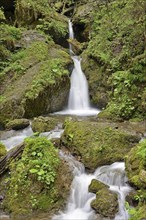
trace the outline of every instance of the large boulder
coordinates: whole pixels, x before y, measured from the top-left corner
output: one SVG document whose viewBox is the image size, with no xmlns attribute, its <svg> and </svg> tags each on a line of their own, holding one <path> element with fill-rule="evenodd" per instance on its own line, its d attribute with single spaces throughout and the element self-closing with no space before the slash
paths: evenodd
<svg viewBox="0 0 146 220">
<path fill-rule="evenodd" d="M 63 145 L 64 145 L 75 155 L 79 155 L 86 168 L 88 168 L 91 170 L 95 170 L 99 166 L 114 163 L 112 162 L 120 161 L 124 160 L 124 157 L 139 140 L 139 136 L 126 133 L 123 131 L 113 127 L 108 124 L 104 123 L 91 122 L 87 121 L 80 121 L 66 120 L 64 133 L 61 139 Z"/>
<path fill-rule="evenodd" d="M 68 53 L 61 46 L 54 44 L 52 40 L 46 41 L 46 38 L 41 38 L 40 34 L 35 31 L 34 32 L 33 40 L 31 40 L 32 36 L 32 31 L 26 33 L 30 36 L 28 46 L 23 50 L 18 51 L 14 58 L 13 62 L 3 71 L 0 77 L 1 79 L 1 89 L 0 122 L 5 124 L 8 119 L 20 118 L 24 117 L 27 118 L 31 118 L 38 115 L 61 110 L 67 101 L 69 91 L 70 83 L 69 77 L 70 69 L 71 64 L 72 66 L 72 61 Z M 22 38 L 23 45 L 26 45 L 24 41 L 25 37 L 25 34 Z"/>
</svg>

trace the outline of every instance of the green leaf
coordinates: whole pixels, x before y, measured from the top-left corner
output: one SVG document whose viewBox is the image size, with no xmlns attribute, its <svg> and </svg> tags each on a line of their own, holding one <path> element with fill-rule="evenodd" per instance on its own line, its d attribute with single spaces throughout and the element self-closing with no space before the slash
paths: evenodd
<svg viewBox="0 0 146 220">
<path fill-rule="evenodd" d="M 33 168 L 28 171 L 33 174 L 33 173 L 37 173 L 39 171 L 37 169 Z"/>
</svg>

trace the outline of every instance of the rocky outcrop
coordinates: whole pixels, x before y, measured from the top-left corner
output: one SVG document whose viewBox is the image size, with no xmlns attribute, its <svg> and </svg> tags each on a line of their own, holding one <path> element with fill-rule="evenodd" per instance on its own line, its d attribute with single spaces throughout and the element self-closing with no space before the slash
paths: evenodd
<svg viewBox="0 0 146 220">
<path fill-rule="evenodd" d="M 25 47 L 25 50 L 18 52 L 14 62 L 10 64 L 8 68 L 1 75 L 1 97 L 4 97 L 1 99 L 0 112 L 1 110 L 0 119 L 0 123 L 5 123 L 7 119 L 22 118 L 22 117 L 29 118 L 42 114 L 50 112 L 58 111 L 66 104 L 68 96 L 70 84 L 69 76 L 70 70 L 70 66 L 72 65 L 72 61 L 69 56 L 63 48 L 55 44 L 51 41 L 46 42 L 45 38 L 35 31 L 29 31 L 26 38 L 26 33 L 23 35 L 22 40 L 18 40 L 18 44 Z"/>
<path fill-rule="evenodd" d="M 116 127 L 113 127 L 109 124 L 93 122 L 84 121 L 78 122 L 80 121 L 67 120 L 65 123 L 65 130 L 63 135 L 61 139 L 63 145 L 65 145 L 72 153 L 72 154 L 81 156 L 81 160 L 87 169 L 94 170 L 99 166 L 107 164 L 110 164 L 114 162 L 123 160 L 125 156 L 131 149 L 141 139 L 136 135 L 128 134 L 121 130 Z"/>
</svg>

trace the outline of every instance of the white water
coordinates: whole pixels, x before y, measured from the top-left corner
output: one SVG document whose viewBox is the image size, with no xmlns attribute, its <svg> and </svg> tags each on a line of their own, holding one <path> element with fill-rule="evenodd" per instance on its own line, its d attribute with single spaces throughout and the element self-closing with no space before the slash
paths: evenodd
<svg viewBox="0 0 146 220">
<path fill-rule="evenodd" d="M 125 202 L 125 198 L 127 194 L 131 191 L 131 189 L 126 183 L 127 179 L 125 176 L 125 167 L 124 163 L 120 162 L 114 163 L 112 165 L 108 166 L 104 166 L 97 169 L 94 174 L 87 174 L 86 175 L 85 170 L 83 165 L 77 161 L 70 155 L 65 156 L 62 152 L 61 155 L 64 159 L 68 161 L 74 171 L 74 178 L 71 187 L 70 195 L 68 201 L 66 208 L 64 212 L 60 211 L 57 215 L 54 216 L 52 220 L 93 220 L 97 219 L 97 217 L 94 211 L 90 206 L 91 201 L 96 198 L 96 195 L 88 192 L 88 187 L 91 182 L 92 179 L 96 179 L 104 183 L 110 187 L 109 190 L 113 191 L 113 192 L 117 193 L 118 197 L 119 207 L 119 211 L 116 215 L 114 219 L 117 220 L 128 220 L 128 214 L 124 206 Z"/>
<path fill-rule="evenodd" d="M 90 105 L 89 97 L 88 84 L 87 80 L 81 68 L 81 60 L 79 57 L 75 56 L 73 56 L 72 45 L 70 44 L 69 46 L 71 57 L 73 60 L 74 64 L 74 68 L 71 75 L 71 86 L 69 94 L 67 110 L 66 108 L 64 111 L 57 112 L 54 114 L 71 115 L 88 116 L 93 115 L 97 115 L 100 111 L 97 109 L 92 108 Z M 70 20 L 69 21 L 69 37 L 70 39 L 74 39 L 74 34 L 72 24 Z"/>
<path fill-rule="evenodd" d="M 4 132 L 4 133 L 1 140 L 0 140 L 6 147 L 7 151 L 10 150 L 21 143 L 22 143 L 25 138 L 30 136 L 34 133 L 33 132 L 31 128 L 31 126 L 28 126 L 27 128 L 19 130 L 18 131 L 12 130 Z"/>
<path fill-rule="evenodd" d="M 27 128 L 19 130 L 18 131 L 12 130 L 4 132 L 4 133 L 1 138 L 0 142 L 2 142 L 6 147 L 7 151 L 11 150 L 11 149 L 20 144 L 23 143 L 24 139 L 33 135 L 33 132 L 31 126 L 28 126 Z M 62 129 L 62 125 L 57 125 L 54 130 L 52 130 L 48 132 L 43 132 L 38 136 L 44 136 L 48 139 L 53 139 L 60 138 L 64 130 Z"/>
</svg>

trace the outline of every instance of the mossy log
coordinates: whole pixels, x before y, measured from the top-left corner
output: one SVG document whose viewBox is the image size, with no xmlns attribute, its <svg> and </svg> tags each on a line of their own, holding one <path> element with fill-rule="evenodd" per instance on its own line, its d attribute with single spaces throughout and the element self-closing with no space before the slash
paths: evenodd
<svg viewBox="0 0 146 220">
<path fill-rule="evenodd" d="M 23 143 L 19 145 L 13 149 L 8 152 L 7 153 L 7 154 L 0 159 L 0 176 L 8 169 L 9 165 L 12 160 L 13 159 L 14 159 L 21 156 L 22 153 L 24 148 L 25 147 Z"/>
</svg>

